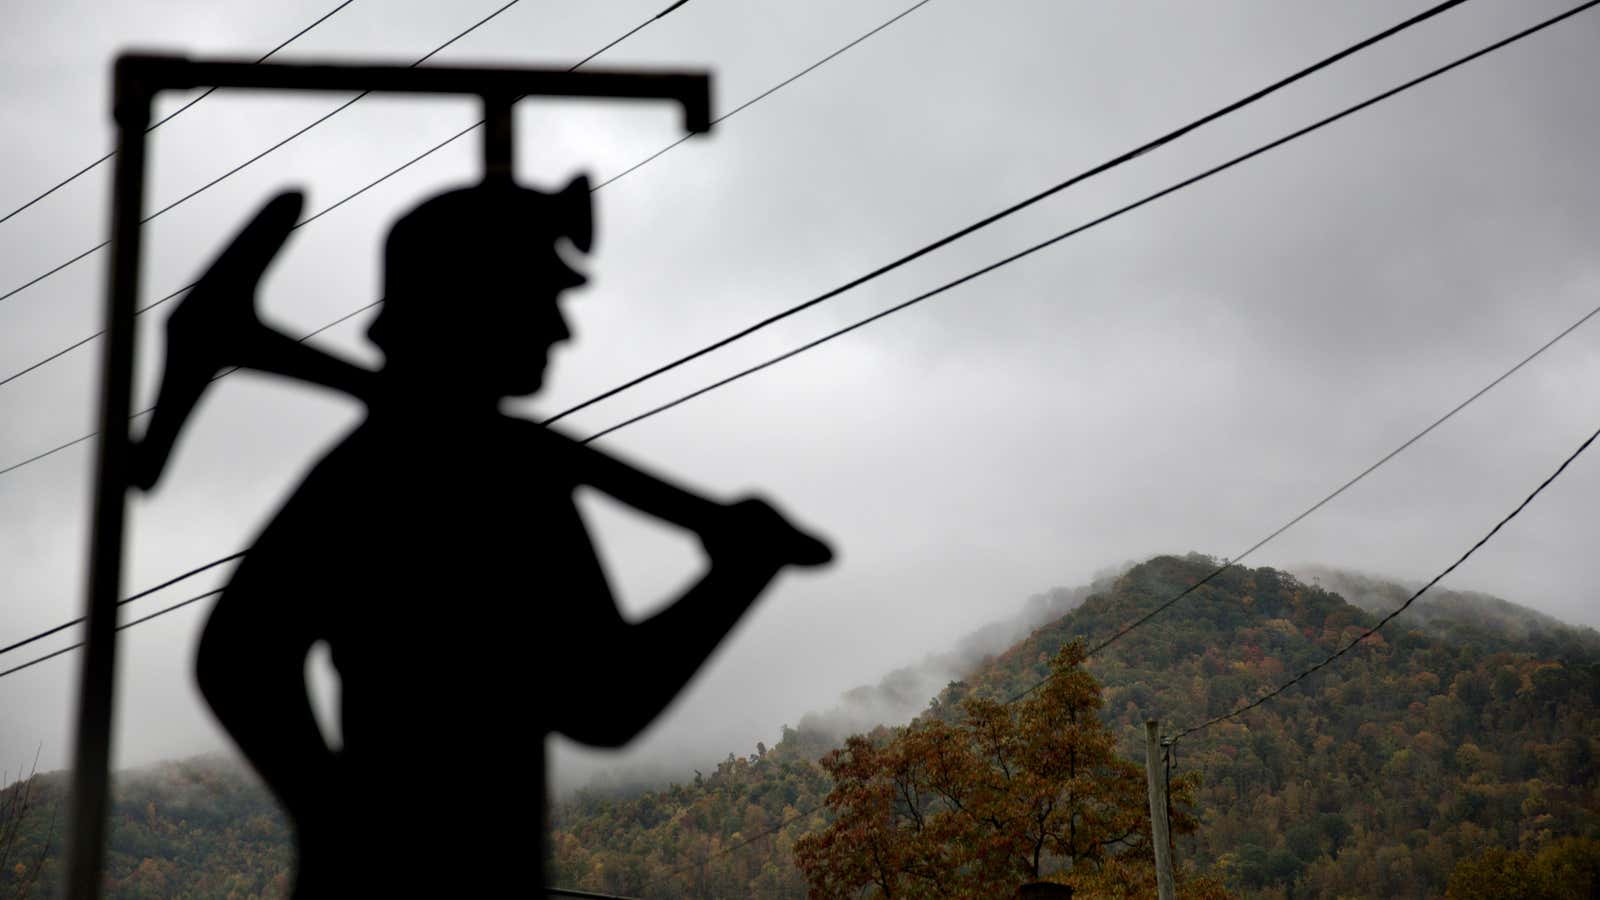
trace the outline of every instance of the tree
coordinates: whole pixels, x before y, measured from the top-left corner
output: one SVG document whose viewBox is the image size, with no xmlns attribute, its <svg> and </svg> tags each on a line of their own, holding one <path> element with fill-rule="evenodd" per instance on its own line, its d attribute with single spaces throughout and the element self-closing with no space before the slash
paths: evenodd
<svg viewBox="0 0 1600 900">
<path fill-rule="evenodd" d="M 1039 690 L 1016 704 L 969 697 L 960 703 L 961 715 L 946 720 L 927 717 L 879 742 L 857 735 L 820 762 L 835 781 L 827 802 L 837 817 L 827 828 L 806 836 L 796 846 L 796 856 L 814 897 L 854 897 L 863 889 L 883 898 L 1007 896 L 1025 881 L 1054 880 L 1103 890 L 1126 890 L 1154 875 L 1144 774 L 1137 765 L 1116 755 L 1114 737 L 1101 719 L 1101 685 L 1083 669 L 1084 647 L 1076 641 L 1063 647 L 1051 662 L 1051 675 Z M 1172 822 L 1175 833 L 1192 832 L 1192 777 L 1174 781 Z"/>
<path fill-rule="evenodd" d="M 1475 900 L 1491 898 L 1498 900 L 1580 900 L 1600 894 L 1600 841 L 1577 837 L 1568 837 L 1549 844 L 1535 854 L 1490 847 L 1478 855 L 1461 861 L 1450 877 L 1445 894 L 1447 900 Z"/>
<path fill-rule="evenodd" d="M 55 827 L 55 804 L 51 804 L 50 818 L 43 839 L 34 850 L 23 839 L 23 827 L 34 815 L 36 806 L 35 787 L 37 776 L 37 755 L 28 777 L 0 790 L 0 889 L 9 900 L 23 900 L 29 896 L 37 882 L 50 851 Z M 0 773 L 0 784 L 9 779 Z"/>
</svg>

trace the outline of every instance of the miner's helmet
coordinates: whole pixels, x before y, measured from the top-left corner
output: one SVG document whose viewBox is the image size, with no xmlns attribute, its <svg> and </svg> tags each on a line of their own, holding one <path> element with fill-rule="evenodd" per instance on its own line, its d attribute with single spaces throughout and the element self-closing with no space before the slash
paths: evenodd
<svg viewBox="0 0 1600 900">
<path fill-rule="evenodd" d="M 591 251 L 593 236 L 593 218 L 588 177 L 579 176 L 554 194 L 498 179 L 434 195 L 401 217 L 390 230 L 384 249 L 385 304 L 367 334 L 386 354 L 399 347 L 425 345 L 453 320 L 475 319 L 479 330 L 516 317 L 516 304 L 553 303 L 560 292 L 583 284 L 587 279 L 557 252 L 563 242 L 582 254 Z"/>
</svg>

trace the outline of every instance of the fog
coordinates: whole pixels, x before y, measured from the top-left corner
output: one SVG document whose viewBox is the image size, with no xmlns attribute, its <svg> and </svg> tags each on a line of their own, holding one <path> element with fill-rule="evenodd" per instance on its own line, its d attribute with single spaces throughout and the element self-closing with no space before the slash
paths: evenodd
<svg viewBox="0 0 1600 900">
<path fill-rule="evenodd" d="M 602 754 L 555 740 L 559 782 L 580 783 L 600 769 L 678 773 L 768 743 L 807 714 L 854 722 L 847 692 L 904 669 L 898 700 L 866 705 L 871 715 L 909 716 L 982 625 L 1026 618 L 1029 598 L 1162 551 L 1235 557 L 1600 304 L 1600 182 L 1594 178 L 1600 12 L 1590 12 L 1243 166 L 602 441 L 599 445 L 722 499 L 757 491 L 835 543 L 833 568 L 783 575 L 666 714 L 627 750 Z M 934 0 L 823 67 L 597 193 L 590 285 L 564 301 L 577 338 L 555 353 L 547 390 L 517 410 L 546 415 L 888 261 L 1402 19 L 1424 4 L 1133 3 L 1112 5 Z M 1535 486 L 1600 422 L 1600 324 L 1589 323 L 1382 469 L 1248 559 L 1254 565 L 1322 564 L 1422 581 L 1444 568 Z M 1208 167 L 1566 8 L 1550 1 L 1476 0 L 1244 111 L 885 277 L 562 423 L 580 437 L 883 308 Z M 334 4 L 13 0 L 0 30 L 0 212 L 19 205 L 109 148 L 109 64 L 126 47 L 255 58 Z M 353 402 L 244 373 L 218 383 L 201 406 L 159 492 L 133 500 L 125 584 L 135 590 L 248 544 L 307 467 L 360 418 Z M 145 302 L 184 284 L 270 193 L 298 185 L 315 212 L 478 118 L 467 101 L 370 98 L 146 226 Z M 902 10 L 907 0 L 793 3 L 693 0 L 604 55 L 602 64 L 704 68 L 714 72 L 714 114 L 732 109 Z M 275 325 L 302 334 L 379 296 L 378 252 L 387 222 L 432 192 L 477 178 L 478 144 L 469 136 L 297 233 L 264 283 L 260 304 Z M 92 442 L 0 476 L 4 644 L 81 614 Z M 1600 626 L 1592 553 L 1600 462 L 1586 456 L 1446 584 L 1492 593 L 1572 623 Z M 204 602 L 122 633 L 115 759 L 123 767 L 226 747 L 190 680 Z M 583 170 L 603 181 L 678 138 L 679 115 L 666 105 L 529 101 L 518 108 L 519 177 L 552 188 Z M 343 101 L 219 92 L 153 134 L 148 208 L 164 206 Z M 439 63 L 570 64 L 659 11 L 664 0 L 584 5 L 525 0 L 435 57 Z M 280 56 L 412 61 L 500 4 L 355 1 Z M 697 544 L 595 496 L 580 499 L 628 618 L 648 616 L 688 584 L 704 564 Z M 92 429 L 99 345 L 90 345 L 0 388 L 0 469 Z M 0 303 L 0 377 L 100 328 L 103 252 Z M 0 226 L 0 292 L 104 239 L 111 173 L 103 166 Z M 68 763 L 77 660 L 72 654 L 0 679 L 0 762 Z M 375 364 L 362 316 L 317 337 L 317 345 Z M 141 317 L 140 401 L 150 398 L 164 310 Z M 224 570 L 129 607 L 131 617 L 220 584 Z M 438 598 L 439 616 L 489 611 L 507 598 Z M 70 632 L 0 658 L 1 669 L 76 640 Z M 584 672 L 527 692 L 585 689 Z M 594 666 L 629 666 L 596 645 Z"/>
</svg>

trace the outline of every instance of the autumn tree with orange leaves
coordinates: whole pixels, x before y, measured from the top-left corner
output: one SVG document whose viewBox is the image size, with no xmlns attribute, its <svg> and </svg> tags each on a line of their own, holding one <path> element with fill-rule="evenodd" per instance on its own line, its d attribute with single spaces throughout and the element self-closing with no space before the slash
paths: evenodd
<svg viewBox="0 0 1600 900">
<path fill-rule="evenodd" d="M 815 898 L 872 896 L 890 898 L 1007 897 L 1023 883 L 1046 880 L 1068 883 L 1086 894 L 1135 896 L 1155 881 L 1145 780 L 1141 767 L 1116 755 L 1114 737 L 1098 715 L 1102 704 L 1100 684 L 1082 668 L 1084 645 L 1079 641 L 1063 647 L 1052 662 L 1050 679 L 1016 704 L 968 697 L 953 722 L 930 716 L 877 740 L 858 735 L 820 761 L 835 781 L 827 802 L 837 816 L 831 825 L 798 841 L 794 854 Z M 1195 785 L 1191 777 L 1172 781 L 1172 824 L 1175 834 L 1193 831 L 1196 822 L 1188 811 Z M 1195 882 L 1193 887 L 1208 895 L 1214 885 Z"/>
</svg>

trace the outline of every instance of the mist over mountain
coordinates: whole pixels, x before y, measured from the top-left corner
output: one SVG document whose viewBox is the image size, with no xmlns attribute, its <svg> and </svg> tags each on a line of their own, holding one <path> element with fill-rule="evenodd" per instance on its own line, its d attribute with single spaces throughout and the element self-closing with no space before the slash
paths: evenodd
<svg viewBox="0 0 1600 900">
<path fill-rule="evenodd" d="M 1178 771 L 1198 774 L 1197 831 L 1177 842 L 1178 859 L 1243 896 L 1436 896 L 1489 870 L 1517 885 L 1544 865 L 1557 891 L 1527 896 L 1584 896 L 1600 879 L 1600 739 L 1592 725 L 1600 711 L 1600 655 L 1588 629 L 1571 629 L 1503 600 L 1463 594 L 1466 599 L 1443 598 L 1425 622 L 1400 618 L 1273 702 L 1183 739 L 1175 756 Z M 841 721 L 813 718 L 814 728 L 787 729 L 779 745 L 732 754 L 692 782 L 622 800 L 584 791 L 554 810 L 556 874 L 565 884 L 644 897 L 693 895 L 801 897 L 807 886 L 791 857 L 795 841 L 829 825 L 828 782 L 813 761 L 837 745 L 827 730 Z M 1270 568 L 1232 567 L 1093 659 L 1085 667 L 1103 685 L 1104 717 L 1124 757 L 1142 761 L 1143 721 L 1157 717 L 1167 733 L 1235 710 L 1364 633 L 1378 616 L 1326 589 Z M 1192 554 L 1152 558 L 1072 603 L 1072 609 L 979 663 L 940 691 L 923 715 L 956 716 L 968 696 L 1004 701 L 1041 681 L 1055 652 L 1070 640 L 1102 638 L 1204 577 L 1218 561 Z M 1366 576 L 1347 576 L 1387 612 L 1410 594 L 1404 586 Z M 862 732 L 875 742 L 891 741 L 900 730 L 883 724 Z"/>
<path fill-rule="evenodd" d="M 113 781 L 103 895 L 109 898 L 225 897 L 234 898 L 279 898 L 287 895 L 292 847 L 288 821 L 255 773 L 231 757 L 208 755 L 121 771 Z M 58 897 L 63 889 L 62 858 L 70 772 L 41 773 L 0 792 L 0 898 Z M 6 812 L 22 806 L 11 802 L 26 791 L 27 814 L 7 817 Z"/>
<path fill-rule="evenodd" d="M 863 685 L 845 693 L 837 705 L 824 711 L 808 712 L 800 717 L 796 730 L 836 743 L 850 734 L 869 731 L 878 726 L 905 724 L 924 711 L 929 700 L 950 682 L 961 679 L 1041 625 L 1060 618 L 1082 604 L 1090 595 L 1109 589 L 1116 578 L 1135 565 L 1131 562 L 1096 574 L 1091 584 L 1069 588 L 1058 587 L 1030 596 L 1019 611 L 1011 617 L 991 623 L 961 638 L 952 649 L 927 655 L 920 662 L 890 671 L 876 685 Z"/>
<path fill-rule="evenodd" d="M 903 725 L 924 712 L 930 699 L 951 683 L 965 678 L 1041 626 L 1066 616 L 1091 596 L 1113 591 L 1116 580 L 1138 565 L 1131 560 L 1096 572 L 1088 585 L 1056 587 L 1031 595 L 1015 613 L 969 633 L 948 649 L 927 654 L 921 661 L 893 669 L 875 684 L 863 685 L 846 692 L 834 706 L 801 714 L 792 729 L 810 746 L 834 747 L 850 734 L 869 732 L 881 725 Z M 1600 632 L 1588 627 L 1568 624 L 1546 614 L 1488 594 L 1435 587 L 1405 613 L 1404 627 L 1422 629 L 1454 641 L 1507 650 L 1525 650 L 1556 658 L 1600 658 Z M 1294 567 L 1301 580 L 1331 592 L 1366 612 L 1382 616 L 1400 605 L 1420 585 L 1385 576 L 1313 564 Z M 664 762 L 603 769 L 582 782 L 560 785 L 560 793 L 568 798 L 577 790 L 630 796 L 686 778 L 703 765 L 703 761 L 672 765 Z"/>
<path fill-rule="evenodd" d="M 1031 595 L 1013 614 L 980 627 L 959 639 L 952 647 L 925 655 L 921 660 L 892 670 L 874 684 L 861 685 L 844 693 L 833 707 L 800 713 L 792 730 L 785 724 L 775 735 L 749 734 L 752 743 L 778 737 L 786 729 L 806 735 L 808 743 L 831 747 L 853 733 L 868 731 L 882 724 L 895 725 L 909 722 L 926 708 L 927 702 L 950 682 L 964 677 L 988 659 L 1000 653 L 1039 626 L 1068 613 L 1093 593 L 1109 589 L 1115 579 L 1136 564 L 1131 561 L 1095 572 L 1090 584 L 1073 587 L 1056 587 Z M 578 790 L 623 798 L 689 778 L 716 758 L 704 755 L 604 767 L 578 777 L 554 775 L 554 793 L 568 799 Z M 780 712 L 772 717 L 776 723 L 790 714 Z"/>
<path fill-rule="evenodd" d="M 1405 614 L 1407 625 L 1460 642 L 1471 641 L 1481 645 L 1534 651 L 1557 658 L 1600 657 L 1600 631 L 1590 627 L 1565 623 L 1555 617 L 1486 593 L 1435 587 L 1420 597 Z M 1303 580 L 1337 594 L 1351 604 L 1376 615 L 1384 615 L 1401 605 L 1422 584 L 1312 564 L 1295 567 L 1295 574 Z"/>
</svg>

